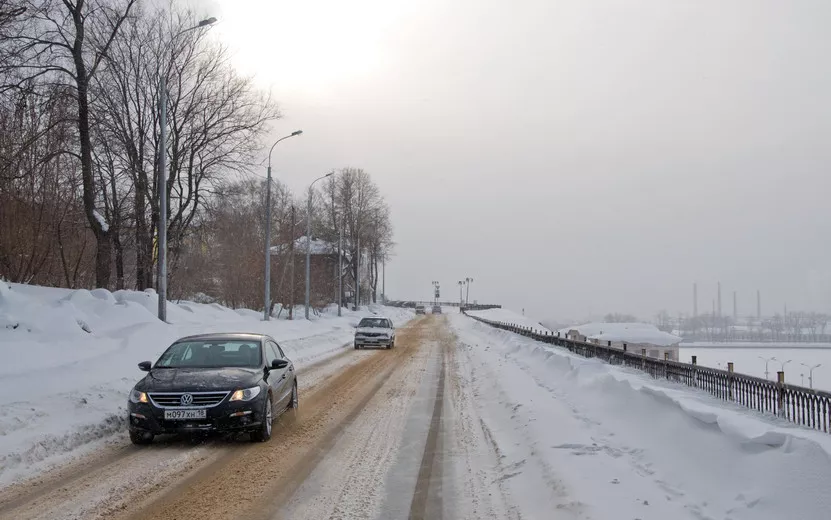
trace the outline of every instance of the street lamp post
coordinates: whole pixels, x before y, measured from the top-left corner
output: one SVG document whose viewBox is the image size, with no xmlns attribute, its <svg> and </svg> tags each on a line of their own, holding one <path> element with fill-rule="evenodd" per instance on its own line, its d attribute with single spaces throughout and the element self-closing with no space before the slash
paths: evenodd
<svg viewBox="0 0 831 520">
<path fill-rule="evenodd" d="M 776 357 L 772 357 L 768 358 L 761 356 L 757 356 L 761 359 L 765 361 L 765 375 L 766 381 L 768 378 L 768 373 L 769 375 L 768 368 L 768 363 L 771 361 L 776 361 Z"/>
<path fill-rule="evenodd" d="M 264 253 L 265 261 L 264 284 L 264 321 L 269 321 L 271 308 L 270 293 L 270 286 L 271 264 L 270 256 L 271 240 L 271 190 L 272 179 L 271 168 L 271 159 L 272 153 L 277 144 L 286 139 L 303 134 L 301 130 L 296 130 L 290 134 L 281 138 L 274 142 L 269 151 L 267 173 L 265 231 L 265 246 Z M 292 241 L 294 235 L 292 233 Z"/>
<path fill-rule="evenodd" d="M 785 365 L 786 365 L 793 361 L 792 360 L 788 360 L 783 362 L 780 361 L 780 371 L 784 373 L 784 369 Z"/>
<path fill-rule="evenodd" d="M 467 286 L 466 291 L 465 304 L 469 306 L 469 294 L 470 284 L 474 281 L 473 278 L 469 277 L 465 279 Z"/>
<path fill-rule="evenodd" d="M 813 389 L 813 380 L 812 376 L 813 370 L 822 366 L 822 364 L 818 364 L 811 366 L 808 365 L 804 363 L 801 363 L 801 365 L 809 369 L 809 388 Z"/>
<path fill-rule="evenodd" d="M 305 318 L 309 320 L 310 296 L 310 280 L 311 236 L 311 224 L 313 185 L 320 180 L 333 176 L 335 172 L 331 172 L 314 180 L 309 186 L 307 210 L 306 259 L 306 267 L 305 272 L 306 276 L 305 285 Z"/>
<path fill-rule="evenodd" d="M 342 316 L 342 297 L 343 293 L 342 280 L 342 258 L 343 254 L 342 250 L 343 228 L 343 220 L 341 216 L 341 221 L 339 226 L 338 249 L 338 317 Z"/>
<path fill-rule="evenodd" d="M 166 322 L 167 280 L 167 215 L 168 211 L 166 166 L 167 106 L 166 77 L 161 63 L 159 63 L 159 81 L 158 106 L 160 129 L 158 169 L 158 185 L 159 207 L 158 234 L 157 286 L 158 306 L 158 319 Z M 214 16 L 201 21 L 195 26 L 183 30 L 175 34 L 165 46 L 159 60 L 163 59 L 167 54 L 169 46 L 181 35 L 187 32 L 212 25 L 218 20 Z"/>
<path fill-rule="evenodd" d="M 460 291 L 460 309 L 464 306 L 463 289 L 465 282 L 461 281 L 458 281 L 458 283 Z"/>
</svg>

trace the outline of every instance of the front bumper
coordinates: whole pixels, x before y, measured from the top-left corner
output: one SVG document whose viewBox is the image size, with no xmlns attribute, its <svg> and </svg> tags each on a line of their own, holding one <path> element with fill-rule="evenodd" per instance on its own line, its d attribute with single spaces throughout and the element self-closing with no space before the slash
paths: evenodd
<svg viewBox="0 0 831 520">
<path fill-rule="evenodd" d="M 367 345 L 388 346 L 394 341 L 394 337 L 376 336 L 357 336 L 356 334 L 354 341 L 355 345 Z"/>
<path fill-rule="evenodd" d="M 236 432 L 246 432 L 258 430 L 262 424 L 265 396 L 261 395 L 251 401 L 225 401 L 213 407 L 206 408 L 206 419 L 168 420 L 164 418 L 164 409 L 149 403 L 133 403 L 128 400 L 128 418 L 130 431 L 155 435 L 183 433 Z M 184 407 L 166 408 L 172 410 L 183 410 L 188 408 Z"/>
</svg>

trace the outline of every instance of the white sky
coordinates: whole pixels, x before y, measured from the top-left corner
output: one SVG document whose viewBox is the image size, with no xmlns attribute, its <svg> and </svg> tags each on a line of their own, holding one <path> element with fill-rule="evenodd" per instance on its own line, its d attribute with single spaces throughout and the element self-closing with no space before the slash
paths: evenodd
<svg viewBox="0 0 831 520">
<path fill-rule="evenodd" d="M 828 192 L 831 185 L 831 3 L 826 0 L 425 0 L 305 0 L 299 1 L 201 0 L 197 10 L 221 19 L 212 31 L 235 50 L 238 65 L 276 95 L 285 117 L 275 125 L 275 138 L 302 127 L 304 136 L 282 143 L 275 152 L 275 172 L 297 193 L 321 173 L 344 166 L 362 167 L 372 174 L 391 204 L 398 256 L 387 267 L 387 293 L 392 297 L 429 299 L 432 280 L 441 280 L 445 296 L 458 295 L 457 279 L 473 276 L 471 299 L 499 303 L 541 318 L 576 318 L 616 311 L 650 317 L 659 310 L 691 312 L 691 282 L 699 282 L 699 310 L 709 310 L 718 279 L 722 282 L 724 313 L 732 312 L 732 290 L 739 291 L 739 313 L 755 312 L 755 289 L 762 289 L 763 311 L 809 309 L 831 311 L 831 275 Z"/>
</svg>

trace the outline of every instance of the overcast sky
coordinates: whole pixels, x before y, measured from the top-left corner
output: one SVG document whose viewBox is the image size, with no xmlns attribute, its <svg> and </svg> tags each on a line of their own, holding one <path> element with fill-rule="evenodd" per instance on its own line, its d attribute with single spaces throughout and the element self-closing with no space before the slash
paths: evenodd
<svg viewBox="0 0 831 520">
<path fill-rule="evenodd" d="M 648 319 L 659 310 L 691 312 L 693 280 L 699 283 L 699 310 L 709 310 L 717 281 L 722 281 L 725 313 L 732 312 L 732 290 L 738 290 L 740 313 L 755 312 L 755 290 L 762 289 L 763 312 L 805 309 L 831 311 L 831 209 L 828 202 L 831 173 L 831 3 L 827 0 L 349 0 L 202 0 L 197 9 L 221 19 L 212 32 L 233 48 L 239 67 L 274 92 L 285 117 L 275 125 L 275 138 L 301 127 L 305 135 L 280 144 L 275 153 L 275 174 L 297 192 L 322 173 L 344 166 L 362 167 L 373 175 L 390 204 L 398 247 L 385 277 L 390 297 L 429 299 L 432 279 L 442 281 L 443 296 L 458 297 L 458 279 L 473 276 L 471 299 L 499 303 L 538 318 L 580 318 L 610 312 L 631 312 Z"/>
</svg>

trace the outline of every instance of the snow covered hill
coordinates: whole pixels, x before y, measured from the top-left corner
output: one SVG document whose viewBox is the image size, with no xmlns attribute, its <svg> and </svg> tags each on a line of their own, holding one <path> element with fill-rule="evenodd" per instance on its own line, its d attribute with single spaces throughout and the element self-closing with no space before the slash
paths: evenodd
<svg viewBox="0 0 831 520">
<path fill-rule="evenodd" d="M 276 338 L 287 354 L 299 368 L 337 353 L 350 344 L 355 326 L 362 316 L 378 312 L 402 323 L 412 317 L 412 311 L 378 306 L 362 309 L 359 313 L 343 310 L 343 317 L 337 318 L 336 307 L 311 320 L 275 320 L 263 323 L 261 313 L 246 309 L 233 310 L 216 304 L 201 304 L 190 302 L 168 303 L 168 325 L 156 319 L 157 298 L 154 292 L 56 289 L 0 282 L 0 377 L 0 393 L 4 398 L 0 405 L 0 485 L 60 460 L 68 454 L 76 454 L 93 448 L 100 440 L 125 431 L 127 395 L 133 384 L 144 375 L 136 366 L 139 361 L 154 360 L 177 338 L 195 333 L 248 331 L 267 333 Z"/>
</svg>

